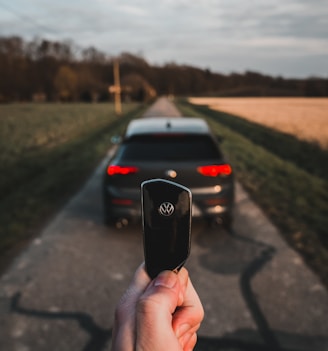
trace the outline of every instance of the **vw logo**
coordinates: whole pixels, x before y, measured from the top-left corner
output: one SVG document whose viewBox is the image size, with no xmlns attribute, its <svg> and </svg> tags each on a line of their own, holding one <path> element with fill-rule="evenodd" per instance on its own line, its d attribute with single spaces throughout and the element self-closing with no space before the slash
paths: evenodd
<svg viewBox="0 0 328 351">
<path fill-rule="evenodd" d="M 175 170 L 171 169 L 167 170 L 165 173 L 168 177 L 172 178 L 176 178 L 177 176 L 177 172 Z"/>
<path fill-rule="evenodd" d="M 163 202 L 159 207 L 158 211 L 159 211 L 160 214 L 167 217 L 172 215 L 175 209 L 173 204 L 169 202 Z"/>
</svg>

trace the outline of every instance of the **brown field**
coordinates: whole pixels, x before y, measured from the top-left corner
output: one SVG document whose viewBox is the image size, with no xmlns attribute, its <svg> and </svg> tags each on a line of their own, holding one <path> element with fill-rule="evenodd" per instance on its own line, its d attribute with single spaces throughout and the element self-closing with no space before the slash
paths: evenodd
<svg viewBox="0 0 328 351">
<path fill-rule="evenodd" d="M 207 105 L 213 109 L 237 115 L 253 122 L 259 123 L 264 125 L 286 133 L 292 134 L 303 140 L 319 143 L 324 149 L 328 149 L 328 98 L 189 98 L 189 101 L 194 104 L 198 104 Z"/>
</svg>

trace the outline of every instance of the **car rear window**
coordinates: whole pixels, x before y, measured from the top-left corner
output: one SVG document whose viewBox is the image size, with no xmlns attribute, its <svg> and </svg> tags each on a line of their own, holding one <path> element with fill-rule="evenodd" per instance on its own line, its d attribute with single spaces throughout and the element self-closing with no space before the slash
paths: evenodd
<svg viewBox="0 0 328 351">
<path fill-rule="evenodd" d="M 221 154 L 217 146 L 214 142 L 211 137 L 204 135 L 163 135 L 160 134 L 156 135 L 151 135 L 134 137 L 126 141 L 121 148 L 119 157 L 123 160 L 127 161 L 134 160 L 157 161 L 165 160 L 170 161 L 188 161 L 208 159 L 216 159 L 221 158 Z"/>
</svg>

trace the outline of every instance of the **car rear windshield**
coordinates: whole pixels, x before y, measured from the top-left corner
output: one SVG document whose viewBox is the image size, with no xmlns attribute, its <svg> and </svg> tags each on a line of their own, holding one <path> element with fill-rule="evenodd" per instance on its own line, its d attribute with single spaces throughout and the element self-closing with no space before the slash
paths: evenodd
<svg viewBox="0 0 328 351">
<path fill-rule="evenodd" d="M 170 161 L 188 161 L 210 159 L 221 159 L 221 154 L 217 146 L 212 139 L 212 138 L 206 135 L 185 135 L 181 134 L 173 135 L 159 135 L 151 135 L 134 137 L 126 141 L 121 148 L 119 157 L 123 160 L 130 160 L 159 161 L 165 160 Z"/>
</svg>

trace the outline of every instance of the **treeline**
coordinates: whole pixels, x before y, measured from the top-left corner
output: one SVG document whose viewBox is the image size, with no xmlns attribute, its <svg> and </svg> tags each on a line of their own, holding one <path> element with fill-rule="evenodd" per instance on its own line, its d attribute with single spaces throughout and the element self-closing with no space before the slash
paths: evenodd
<svg viewBox="0 0 328 351">
<path fill-rule="evenodd" d="M 109 88 L 114 83 L 113 70 L 114 59 L 118 59 L 120 64 L 120 71 L 123 99 L 145 101 L 161 94 L 205 96 L 296 96 L 319 97 L 328 96 L 328 79 L 324 78 L 312 77 L 305 79 L 288 79 L 281 77 L 274 77 L 250 71 L 243 73 L 233 73 L 226 75 L 195 67 L 170 63 L 161 66 L 151 65 L 142 57 L 129 53 L 123 53 L 118 57 L 112 57 L 93 47 L 80 49 L 73 43 L 69 41 L 62 42 L 37 39 L 28 42 L 19 37 L 0 37 L 0 102 L 24 101 L 107 101 L 112 98 Z"/>
</svg>

